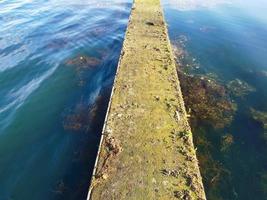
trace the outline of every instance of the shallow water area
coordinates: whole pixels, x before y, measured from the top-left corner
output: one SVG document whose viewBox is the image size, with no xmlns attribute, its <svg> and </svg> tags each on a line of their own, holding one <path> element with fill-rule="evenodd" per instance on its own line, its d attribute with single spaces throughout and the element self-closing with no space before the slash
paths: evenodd
<svg viewBox="0 0 267 200">
<path fill-rule="evenodd" d="M 254 1 L 222 0 L 208 1 L 204 0 L 178 1 L 167 0 L 163 1 L 165 16 L 168 26 L 169 32 L 177 62 L 177 70 L 180 77 L 181 85 L 187 110 L 190 115 L 190 123 L 193 131 L 194 139 L 206 193 L 208 199 L 255 199 L 259 200 L 267 198 L 267 147 L 266 132 L 267 124 L 266 120 L 267 112 L 267 92 L 266 88 L 267 82 L 267 63 L 265 58 L 267 51 L 267 16 L 266 12 L 267 6 L 266 2 L 261 0 Z"/>
<path fill-rule="evenodd" d="M 85 199 L 89 185 L 106 110 L 127 24 L 132 2 L 125 0 L 105 1 L 107 0 L 89 1 L 80 0 L 71 2 L 63 0 L 58 1 L 54 0 L 49 1 L 37 0 L 32 1 L 22 0 L 0 1 L 0 142 L 0 199 L 7 200 L 45 199 Z"/>
</svg>

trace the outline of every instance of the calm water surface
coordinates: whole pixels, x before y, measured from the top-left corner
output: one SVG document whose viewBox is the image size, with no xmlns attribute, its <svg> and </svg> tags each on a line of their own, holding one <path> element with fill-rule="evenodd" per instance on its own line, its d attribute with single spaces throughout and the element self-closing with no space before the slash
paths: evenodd
<svg viewBox="0 0 267 200">
<path fill-rule="evenodd" d="M 206 110 L 200 107 L 194 106 L 194 99 L 185 98 L 188 111 L 198 120 L 191 120 L 195 143 L 206 192 L 208 199 L 214 200 L 219 199 L 260 200 L 267 199 L 267 80 L 267 2 L 259 0 L 253 1 L 224 0 L 219 1 L 191 0 L 193 1 L 167 0 L 164 3 L 165 16 L 169 26 L 169 33 L 181 67 L 180 73 L 199 84 L 199 88 L 181 83 L 184 94 L 188 94 L 187 88 L 194 88 L 204 99 L 209 95 L 206 106 L 212 106 Z M 224 103 L 220 105 L 234 106 L 228 114 L 230 120 L 215 127 L 215 121 L 208 121 L 216 119 L 222 122 L 227 118 L 219 115 L 214 105 L 223 99 Z M 207 112 L 200 117 L 198 111 L 210 111 L 210 115 L 206 117 Z M 195 110 L 189 109 L 190 101 Z"/>
<path fill-rule="evenodd" d="M 77 0 L 73 1 L 57 0 L 2 0 L 0 4 L 0 140 L 0 200 L 25 200 L 34 199 L 38 200 L 57 199 L 85 199 L 96 154 L 98 142 L 116 68 L 131 7 L 131 1 L 125 0 L 106 1 L 102 0 Z"/>
</svg>

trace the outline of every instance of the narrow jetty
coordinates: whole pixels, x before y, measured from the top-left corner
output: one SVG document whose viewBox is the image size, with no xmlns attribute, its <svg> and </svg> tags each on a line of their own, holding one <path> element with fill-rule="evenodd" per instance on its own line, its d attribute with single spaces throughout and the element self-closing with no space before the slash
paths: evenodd
<svg viewBox="0 0 267 200">
<path fill-rule="evenodd" d="M 206 200 L 192 138 L 192 134 L 188 122 L 178 78 L 174 59 L 161 7 L 160 0 L 135 0 L 133 6 L 119 63 L 109 106 L 105 121 L 99 150 L 87 199 L 98 200 L 116 200 L 125 199 L 129 200 L 182 199 L 186 200 L 195 199 Z"/>
</svg>

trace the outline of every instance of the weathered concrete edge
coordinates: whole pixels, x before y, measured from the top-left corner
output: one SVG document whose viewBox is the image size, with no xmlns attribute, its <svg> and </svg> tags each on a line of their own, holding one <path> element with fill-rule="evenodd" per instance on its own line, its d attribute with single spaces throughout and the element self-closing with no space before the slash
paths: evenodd
<svg viewBox="0 0 267 200">
<path fill-rule="evenodd" d="M 99 146 L 96 158 L 92 175 L 90 182 L 90 184 L 87 196 L 87 200 L 90 200 L 91 196 L 92 189 L 91 185 L 93 181 L 96 174 L 97 167 L 100 154 L 102 148 L 100 147 L 102 146 L 105 135 L 105 131 L 110 110 L 112 102 L 112 98 L 116 87 L 116 82 L 119 70 L 121 66 L 121 62 L 124 53 L 125 39 L 124 39 L 120 55 L 116 71 L 113 84 L 111 93 L 109 101 L 105 118 L 102 130 L 101 135 Z M 132 16 L 132 14 L 131 14 L 134 7 L 134 3 L 133 1 L 132 7 L 129 18 L 126 30 L 124 36 L 126 36 L 129 30 L 128 26 L 131 20 Z"/>
<path fill-rule="evenodd" d="M 93 190 L 92 184 L 95 177 L 98 166 L 100 155 L 102 148 L 103 142 L 106 134 L 105 133 L 106 128 L 108 119 L 110 114 L 110 110 L 112 103 L 113 95 L 116 88 L 116 84 L 119 70 L 121 66 L 121 62 L 123 58 L 125 48 L 126 38 L 125 38 L 122 46 L 122 48 L 115 75 L 109 102 L 102 130 L 101 137 L 97 154 L 91 179 L 89 188 L 87 196 L 87 200 L 91 199 L 92 190 Z M 176 63 L 174 58 L 175 58 L 171 44 L 168 33 L 168 31 L 164 15 L 163 13 L 163 25 L 165 30 L 168 48 L 170 49 L 170 54 L 171 54 L 170 58 L 174 64 L 175 63 Z M 177 82 L 177 87 L 178 93 L 181 99 L 182 109 L 186 115 L 186 111 L 183 98 L 183 95 L 181 91 L 180 83 L 178 75 L 175 67 L 172 69 L 176 72 L 173 74 L 175 74 Z M 127 28 L 125 32 L 125 36 L 126 37 L 129 32 L 129 23 L 131 22 L 132 16 L 132 12 L 135 7 L 135 0 L 133 2 L 131 11 L 127 26 Z M 197 167 L 200 180 L 201 178 L 200 182 L 202 183 L 202 179 L 197 161 Z M 192 133 L 190 138 L 192 145 L 194 148 Z M 187 122 L 189 131 L 191 132 L 191 129 L 189 124 L 187 120 Z M 161 4 L 161 12 L 164 13 L 164 12 Z M 194 152 L 195 157 L 196 156 L 196 152 Z M 203 191 L 204 196 L 205 195 L 205 191 Z M 202 184 L 202 188 L 204 188 L 203 186 Z"/>
<path fill-rule="evenodd" d="M 161 8 L 163 15 L 164 26 L 166 34 L 167 39 L 168 47 L 171 51 L 170 52 L 171 56 L 170 60 L 171 59 L 173 63 L 176 63 L 174 54 L 172 46 L 170 40 L 168 32 L 167 24 L 165 19 L 163 7 L 162 9 L 162 0 L 160 0 L 161 4 Z M 180 82 L 176 68 L 174 68 L 175 72 L 176 73 L 174 73 L 177 79 L 178 91 L 179 89 L 178 94 L 179 94 L 181 99 L 182 108 L 187 117 L 188 114 L 185 108 L 185 104 L 182 91 L 181 90 Z M 198 168 L 198 172 L 196 172 L 200 175 L 197 177 L 201 180 L 199 180 L 202 185 L 203 193 L 205 200 L 206 198 L 206 194 L 204 188 L 202 177 L 200 171 L 200 170 L 196 153 L 196 149 L 194 148 L 194 154 L 197 162 L 194 164 L 198 165 L 196 167 L 197 170 Z M 192 133 L 191 127 L 187 119 L 186 122 L 188 124 L 188 128 L 191 133 Z M 190 137 L 193 148 L 194 147 L 193 138 L 193 134 L 191 134 L 191 137 Z"/>
</svg>

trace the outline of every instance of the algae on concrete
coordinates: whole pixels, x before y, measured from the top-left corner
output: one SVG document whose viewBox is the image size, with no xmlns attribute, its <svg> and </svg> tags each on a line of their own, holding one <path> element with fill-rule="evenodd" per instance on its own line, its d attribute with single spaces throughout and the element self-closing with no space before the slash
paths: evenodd
<svg viewBox="0 0 267 200">
<path fill-rule="evenodd" d="M 88 195 L 88 199 L 102 200 L 107 199 L 145 200 L 150 199 L 206 199 L 196 157 L 196 153 L 193 145 L 191 132 L 188 122 L 181 91 L 176 71 L 175 63 L 170 44 L 159 0 L 135 0 L 127 30 L 111 98 L 103 130 L 99 152 Z"/>
</svg>

